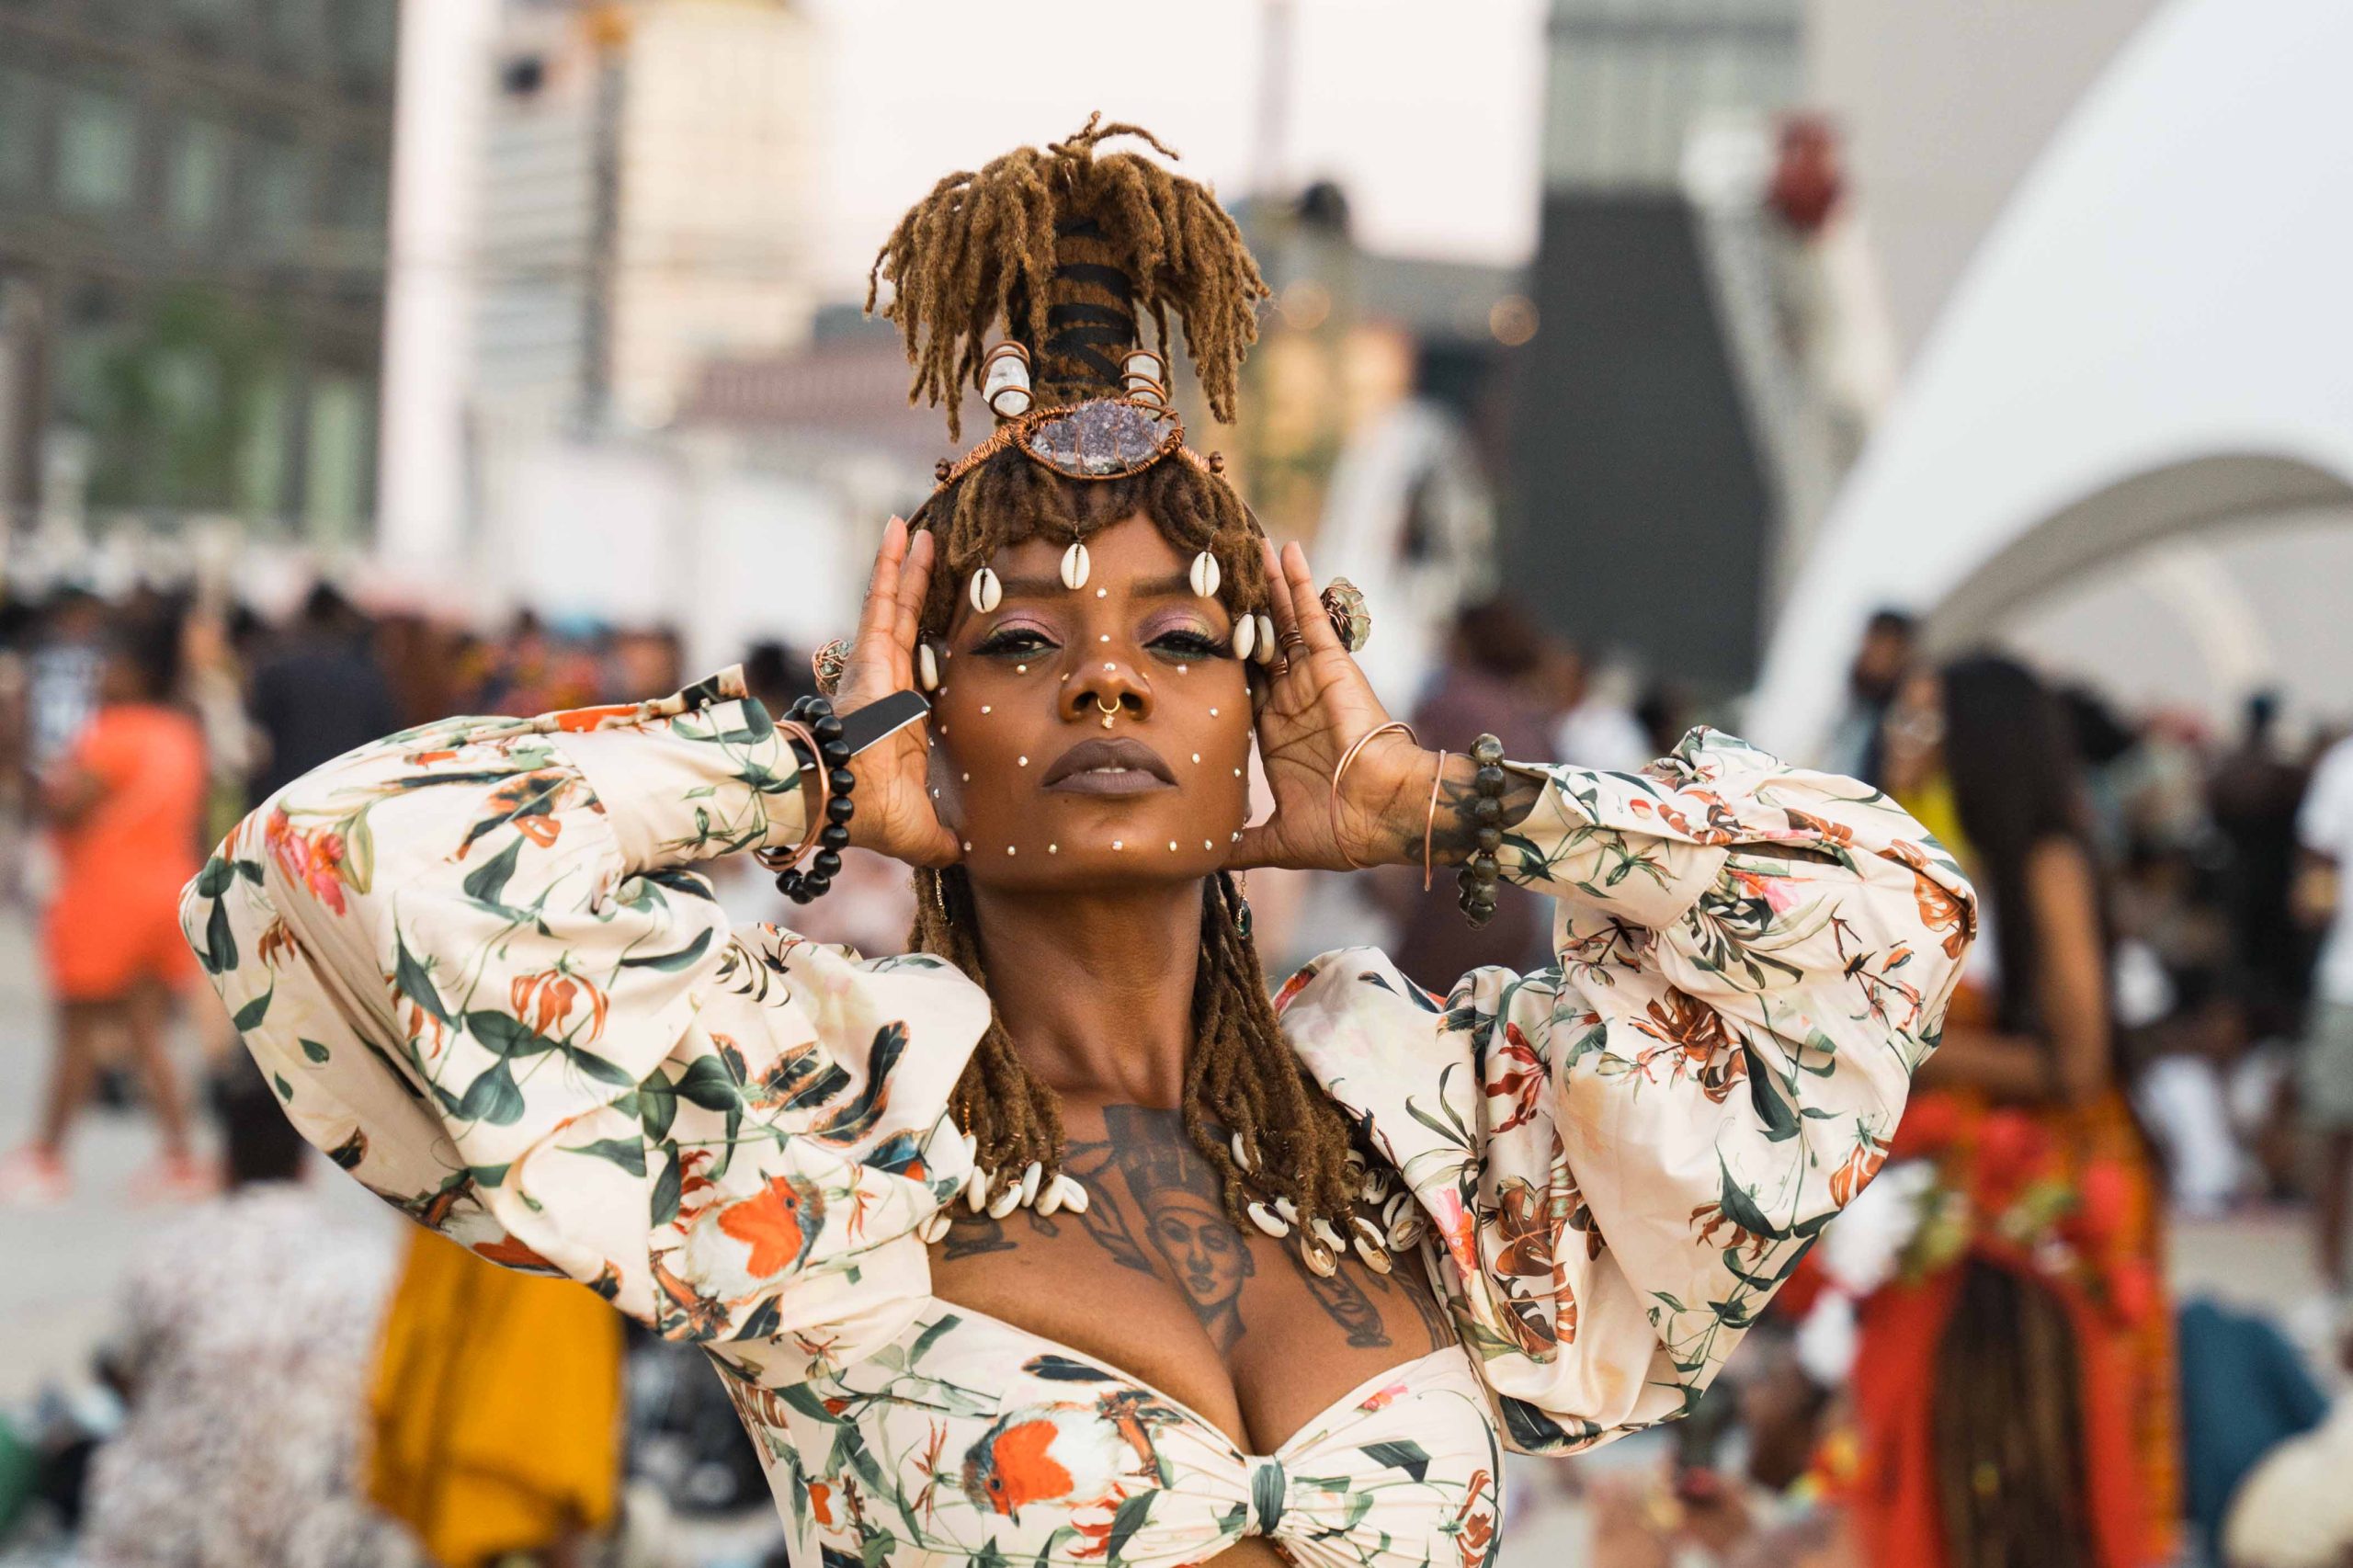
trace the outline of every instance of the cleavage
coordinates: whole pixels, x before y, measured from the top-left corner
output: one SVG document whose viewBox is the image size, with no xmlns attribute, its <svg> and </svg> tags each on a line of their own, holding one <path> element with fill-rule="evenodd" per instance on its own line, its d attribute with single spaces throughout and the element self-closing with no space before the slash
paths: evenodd
<svg viewBox="0 0 2353 1568">
<path fill-rule="evenodd" d="M 1129 1376 L 1200 1414 L 1245 1453 L 1272 1453 L 1345 1393 L 1380 1373 L 1454 1343 L 1455 1335 L 1412 1258 L 1384 1278 L 1351 1256 L 1331 1278 L 1308 1271 L 1293 1243 L 1235 1227 L 1225 1216 L 1214 1170 L 1194 1149 L 1176 1111 L 1065 1102 L 1066 1169 L 1089 1189 L 1088 1211 L 1041 1217 L 1026 1209 L 1001 1221 L 973 1215 L 959 1201 L 949 1234 L 931 1250 L 934 1296 L 1038 1335 Z"/>
</svg>

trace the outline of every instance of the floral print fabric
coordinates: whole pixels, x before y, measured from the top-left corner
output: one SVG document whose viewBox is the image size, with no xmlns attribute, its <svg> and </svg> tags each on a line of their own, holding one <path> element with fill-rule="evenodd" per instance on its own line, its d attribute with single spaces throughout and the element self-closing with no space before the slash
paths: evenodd
<svg viewBox="0 0 2353 1568">
<path fill-rule="evenodd" d="M 800 1562 L 1164 1564 L 1200 1562 L 1243 1535 L 1267 1535 L 1303 1562 L 1483 1564 L 1494 1553 L 1499 1446 L 1564 1452 L 1677 1414 L 1704 1388 L 1779 1281 L 1880 1163 L 1974 926 L 1970 892 L 1946 854 L 1885 798 L 1702 731 L 1643 776 L 1548 768 L 1540 807 L 1508 836 L 1507 873 L 1561 897 L 1559 966 L 1527 976 L 1481 970 L 1434 999 L 1370 950 L 1327 955 L 1283 988 L 1290 1044 L 1404 1176 L 1434 1221 L 1424 1260 L 1465 1339 L 1347 1396 L 1273 1455 L 1245 1456 L 1198 1415 L 1109 1368 L 931 1295 L 928 1254 L 913 1231 L 961 1189 L 969 1167 L 945 1101 L 988 1016 L 986 999 L 961 972 L 924 955 L 864 961 L 768 926 L 731 931 L 695 861 L 801 835 L 791 753 L 733 672 L 668 700 L 523 720 L 455 720 L 394 736 L 301 778 L 245 821 L 188 888 L 184 930 L 304 1134 L 388 1201 L 499 1263 L 579 1278 L 626 1312 L 711 1352 L 766 1461 Z"/>
</svg>

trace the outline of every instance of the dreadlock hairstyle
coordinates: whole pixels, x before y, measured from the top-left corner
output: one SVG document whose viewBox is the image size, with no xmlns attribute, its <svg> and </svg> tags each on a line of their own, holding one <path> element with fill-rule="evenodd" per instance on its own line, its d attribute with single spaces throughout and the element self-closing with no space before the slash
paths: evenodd
<svg viewBox="0 0 2353 1568">
<path fill-rule="evenodd" d="M 899 223 L 875 261 L 868 309 L 886 278 L 895 292 L 882 312 L 899 324 L 915 373 L 909 399 L 947 404 L 951 434 L 963 383 L 981 384 L 988 333 L 998 324 L 1031 354 L 1039 408 L 1119 395 L 1125 355 L 1138 344 L 1137 308 L 1149 314 L 1165 352 L 1173 309 L 1212 415 L 1231 421 L 1240 364 L 1256 334 L 1256 308 L 1267 291 L 1234 223 L 1208 189 L 1137 153 L 1096 154 L 1104 140 L 1130 134 L 1172 159 L 1176 154 L 1139 127 L 1102 123 L 1098 114 L 1068 141 L 1017 151 L 941 181 Z M 1293 1210 L 1301 1233 L 1345 1235 L 1365 1167 L 1344 1113 L 1317 1087 L 1280 1036 L 1238 887 L 1222 871 L 1205 885 L 1182 1118 L 1192 1143 L 1220 1178 L 1226 1212 L 1239 1225 L 1253 1199 Z M 1135 474 L 1103 480 L 1069 479 L 1008 445 L 942 486 L 915 517 L 938 541 L 919 635 L 937 639 L 952 621 L 961 584 L 995 552 L 1037 537 L 1068 544 L 1141 512 L 1182 552 L 1211 551 L 1221 566 L 1220 597 L 1235 617 L 1266 609 L 1271 597 L 1255 518 L 1210 462 L 1174 454 Z M 1051 1181 L 1065 1153 L 1058 1096 L 1024 1064 L 1000 1021 L 993 1017 L 949 1101 L 999 1191 L 1035 1163 Z M 961 867 L 915 872 L 918 912 L 909 946 L 951 961 L 987 990 L 972 884 Z"/>
</svg>

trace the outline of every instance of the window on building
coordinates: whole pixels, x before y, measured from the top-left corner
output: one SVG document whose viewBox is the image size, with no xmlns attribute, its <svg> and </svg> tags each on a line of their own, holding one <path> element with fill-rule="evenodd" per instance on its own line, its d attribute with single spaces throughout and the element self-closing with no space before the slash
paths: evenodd
<svg viewBox="0 0 2353 1568">
<path fill-rule="evenodd" d="M 308 426 L 304 455 L 304 536 L 321 544 L 360 543 L 369 502 L 373 398 L 368 382 L 358 375 L 322 370 L 313 376 L 308 401 Z"/>
<path fill-rule="evenodd" d="M 62 96 L 57 123 L 57 195 L 63 206 L 86 212 L 108 212 L 126 207 L 135 195 L 138 167 L 138 118 L 136 106 L 127 96 L 108 88 L 79 85 L 67 88 Z"/>
<path fill-rule="evenodd" d="M 364 147 L 347 147 L 335 153 L 330 188 L 325 192 L 323 216 L 329 226 L 352 235 L 381 235 L 386 228 L 389 198 L 388 171 L 381 150 Z"/>
<path fill-rule="evenodd" d="M 307 167 L 303 149 L 292 142 L 266 135 L 250 142 L 246 159 L 246 199 L 252 233 L 272 251 L 286 249 L 304 230 L 307 213 Z"/>
<path fill-rule="evenodd" d="M 48 104 L 47 83 L 31 72 L 17 66 L 0 66 L 0 196 L 28 197 L 40 188 L 43 156 L 42 132 Z"/>
<path fill-rule="evenodd" d="M 193 235 L 210 233 L 218 227 L 229 198 L 233 133 L 222 124 L 199 117 L 181 121 L 165 153 L 165 214 L 170 228 L 178 233 Z"/>
<path fill-rule="evenodd" d="M 330 8 L 336 57 L 347 74 L 370 85 L 388 90 L 392 80 L 397 40 L 397 0 L 335 0 Z"/>
<path fill-rule="evenodd" d="M 267 55 L 277 63 L 303 66 L 313 58 L 316 42 L 319 6 L 316 0 L 258 0 L 262 40 Z"/>
<path fill-rule="evenodd" d="M 273 366 L 254 378 L 244 392 L 242 424 L 243 435 L 236 459 L 234 510 L 247 521 L 264 525 L 282 523 L 286 514 L 292 406 L 287 376 L 282 368 Z"/>
</svg>

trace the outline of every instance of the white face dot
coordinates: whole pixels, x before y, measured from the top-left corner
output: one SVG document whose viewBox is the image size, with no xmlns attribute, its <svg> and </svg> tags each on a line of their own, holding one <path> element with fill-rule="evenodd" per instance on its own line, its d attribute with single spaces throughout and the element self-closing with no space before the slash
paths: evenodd
<svg viewBox="0 0 2353 1568">
<path fill-rule="evenodd" d="M 1188 665 L 1181 664 L 1177 667 L 1177 674 L 1184 675 L 1188 673 Z"/>
<path fill-rule="evenodd" d="M 1111 662 L 1105 662 L 1104 668 L 1106 672 L 1114 672 L 1116 669 L 1116 665 Z"/>
<path fill-rule="evenodd" d="M 1006 853 L 1010 857 L 1017 853 L 1016 846 L 1008 845 L 1006 849 Z"/>
<path fill-rule="evenodd" d="M 1168 846 L 1169 849 L 1172 853 L 1177 851 L 1178 846 L 1177 841 L 1170 841 Z"/>
<path fill-rule="evenodd" d="M 993 712 L 993 705 L 983 705 L 981 711 L 983 715 L 987 715 Z"/>
<path fill-rule="evenodd" d="M 1050 843 L 1048 852 L 1051 855 L 1058 854 L 1058 844 L 1054 843 Z"/>
<path fill-rule="evenodd" d="M 1026 768 L 1029 759 L 1026 756 L 1022 756 L 1017 758 L 1017 765 Z"/>
<path fill-rule="evenodd" d="M 1099 641 L 1108 643 L 1111 639 L 1109 634 L 1106 633 L 1099 635 Z"/>
<path fill-rule="evenodd" d="M 1118 840 L 1111 841 L 1111 847 L 1115 852 L 1122 849 L 1123 846 L 1121 841 Z"/>
<path fill-rule="evenodd" d="M 1026 664 L 1021 665 L 1017 665 L 1017 674 L 1027 675 L 1028 667 Z"/>
<path fill-rule="evenodd" d="M 1098 586 L 1097 597 L 1101 598 L 1108 597 L 1108 588 Z"/>
<path fill-rule="evenodd" d="M 1195 765 L 1199 765 L 1201 760 L 1199 754 L 1191 754 L 1191 760 Z"/>
<path fill-rule="evenodd" d="M 1210 850 L 1213 849 L 1213 842 L 1210 840 L 1204 840 L 1204 850 Z"/>
<path fill-rule="evenodd" d="M 1239 778 L 1244 777 L 1244 769 L 1237 767 L 1233 770 L 1234 777 Z"/>
<path fill-rule="evenodd" d="M 970 841 L 963 841 L 961 846 L 964 851 L 970 852 L 972 848 L 972 845 Z"/>
<path fill-rule="evenodd" d="M 961 774 L 961 782 L 970 782 L 970 776 L 968 772 Z"/>
<path fill-rule="evenodd" d="M 1213 707 L 1210 711 L 1210 716 L 1215 718 L 1219 716 L 1219 710 Z"/>
</svg>

